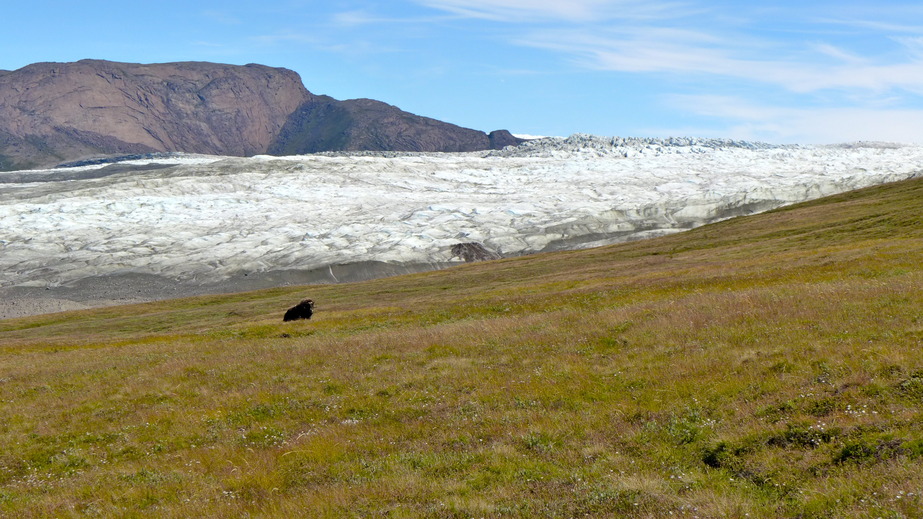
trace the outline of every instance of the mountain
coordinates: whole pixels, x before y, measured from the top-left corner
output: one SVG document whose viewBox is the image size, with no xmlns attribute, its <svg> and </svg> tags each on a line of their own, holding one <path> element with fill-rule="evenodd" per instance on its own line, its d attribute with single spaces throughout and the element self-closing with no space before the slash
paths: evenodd
<svg viewBox="0 0 923 519">
<path fill-rule="evenodd" d="M 325 96 L 318 96 L 307 101 L 294 112 L 268 150 L 272 154 L 294 154 L 333 150 L 356 151 L 362 150 L 383 151 L 393 150 L 404 151 L 423 151 L 460 152 L 493 149 L 495 139 L 481 131 L 467 129 L 433 119 L 414 115 L 382 102 L 369 99 L 360 99 L 341 101 Z M 513 145 L 523 142 L 503 130 L 490 135 L 502 133 L 512 138 L 508 143 Z"/>
<path fill-rule="evenodd" d="M 243 156 L 270 153 L 292 154 L 341 150 L 462 151 L 490 149 L 493 143 L 515 144 L 521 141 L 504 132 L 503 139 L 492 138 L 485 133 L 414 115 L 380 102 L 366 99 L 343 101 L 310 93 L 294 71 L 253 64 L 243 66 L 198 62 L 151 64 L 120 63 L 100 60 L 83 60 L 73 63 L 36 63 L 15 71 L 0 71 L 0 171 L 50 166 L 69 161 L 99 156 L 157 152 L 180 152 Z"/>
<path fill-rule="evenodd" d="M 297 74 L 291 71 L 257 65 L 236 66 L 194 62 L 146 65 L 85 60 L 74 63 L 38 63 L 0 76 L 0 152 L 3 169 L 47 165 L 94 155 L 173 151 L 235 155 L 250 155 L 263 152 L 294 110 L 313 96 L 304 88 Z"/>
</svg>

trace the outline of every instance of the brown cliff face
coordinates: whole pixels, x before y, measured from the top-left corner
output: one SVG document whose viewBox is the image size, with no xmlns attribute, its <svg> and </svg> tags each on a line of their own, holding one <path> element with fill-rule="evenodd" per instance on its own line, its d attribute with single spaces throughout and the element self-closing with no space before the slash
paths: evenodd
<svg viewBox="0 0 923 519">
<path fill-rule="evenodd" d="M 237 66 L 194 62 L 145 65 L 84 60 L 74 63 L 39 63 L 0 75 L 0 153 L 7 155 L 7 161 L 33 165 L 47 165 L 90 155 L 163 151 L 237 155 L 263 154 L 293 111 L 313 97 L 304 87 L 298 75 L 290 70 L 255 65 Z"/>
<path fill-rule="evenodd" d="M 367 99 L 341 101 L 325 96 L 314 96 L 304 87 L 298 74 L 290 70 L 256 65 L 237 66 L 200 62 L 136 64 L 91 60 L 70 63 L 37 63 L 15 71 L 0 71 L 0 171 L 51 166 L 93 157 L 154 152 L 178 152 L 246 156 L 265 153 L 288 154 L 348 150 L 438 151 L 474 151 L 518 143 L 508 132 L 488 134 L 412 114 L 381 102 Z"/>
</svg>

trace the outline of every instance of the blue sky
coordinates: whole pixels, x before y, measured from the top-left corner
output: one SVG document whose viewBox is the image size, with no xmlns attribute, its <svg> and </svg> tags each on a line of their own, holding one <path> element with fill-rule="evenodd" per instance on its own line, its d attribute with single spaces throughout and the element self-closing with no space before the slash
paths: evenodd
<svg viewBox="0 0 923 519">
<path fill-rule="evenodd" d="M 341 99 L 367 97 L 381 100 L 412 112 L 484 131 L 502 128 L 531 135 L 567 135 L 578 132 L 625 136 L 693 136 L 738 138 L 790 143 L 823 143 L 868 140 L 923 142 L 923 1 L 893 1 L 579 0 L 262 0 L 116 2 L 93 0 L 37 0 L 4 4 L 4 30 L 0 32 L 0 69 L 12 70 L 38 61 L 72 61 L 93 58 L 146 63 L 195 60 L 238 64 L 259 63 L 298 71 L 309 91 Z"/>
</svg>

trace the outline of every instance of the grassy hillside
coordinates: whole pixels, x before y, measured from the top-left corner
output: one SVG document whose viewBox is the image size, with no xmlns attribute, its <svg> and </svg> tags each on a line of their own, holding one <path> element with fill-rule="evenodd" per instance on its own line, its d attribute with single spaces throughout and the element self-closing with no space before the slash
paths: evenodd
<svg viewBox="0 0 923 519">
<path fill-rule="evenodd" d="M 921 517 L 923 502 L 923 181 L 907 181 L 726 222 L 665 238 L 591 250 L 518 258 L 366 283 L 281 289 L 0 321 L 0 516 L 211 517 L 614 517 Z M 317 301 L 315 318 L 308 322 L 282 323 L 284 310 L 305 296 Z"/>
</svg>

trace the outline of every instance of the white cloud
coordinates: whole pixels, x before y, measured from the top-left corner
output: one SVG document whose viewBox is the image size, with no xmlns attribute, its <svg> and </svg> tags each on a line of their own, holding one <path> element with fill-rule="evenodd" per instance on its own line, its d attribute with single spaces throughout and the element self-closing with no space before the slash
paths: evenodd
<svg viewBox="0 0 923 519">
<path fill-rule="evenodd" d="M 400 48 L 386 45 L 373 41 L 361 38 L 337 40 L 326 35 L 317 33 L 281 32 L 283 33 L 253 36 L 249 39 L 256 44 L 269 47 L 282 46 L 302 46 L 321 51 L 348 56 L 369 56 L 401 52 Z"/>
<path fill-rule="evenodd" d="M 403 18 L 379 16 L 364 10 L 353 10 L 334 13 L 332 17 L 332 21 L 336 26 L 343 27 L 355 27 L 371 25 L 388 24 L 423 24 L 442 21 L 450 18 L 446 16 L 412 17 Z"/>
<path fill-rule="evenodd" d="M 719 135 L 735 138 L 783 143 L 837 143 L 874 140 L 907 143 L 923 143 L 923 110 L 901 109 L 882 110 L 850 107 L 840 108 L 793 108 L 757 104 L 739 97 L 711 95 L 670 95 L 666 100 L 671 107 L 688 113 L 713 119 L 719 128 L 692 130 L 693 133 Z M 665 134 L 679 135 L 691 130 L 687 128 L 677 133 L 676 129 L 658 129 Z"/>
<path fill-rule="evenodd" d="M 589 22 L 607 19 L 631 19 L 663 17 L 672 10 L 678 9 L 681 4 L 674 2 L 631 0 L 570 0 L 566 1 L 554 0 L 416 0 L 421 4 L 437 9 L 448 11 L 462 16 L 508 22 L 525 22 L 541 20 L 576 22 Z"/>
<path fill-rule="evenodd" d="M 724 77 L 776 85 L 793 92 L 808 93 L 831 89 L 872 91 L 880 93 L 896 88 L 912 91 L 923 91 L 923 61 L 910 57 L 901 63 L 876 63 L 870 58 L 855 55 L 829 44 L 812 44 L 804 47 L 815 51 L 784 59 L 772 55 L 785 53 L 782 45 L 760 46 L 759 42 L 743 42 L 702 32 L 664 28 L 626 30 L 604 34 L 589 34 L 584 31 L 572 30 L 537 31 L 519 40 L 520 44 L 557 51 L 571 56 L 578 62 L 590 68 L 620 72 L 652 72 Z"/>
<path fill-rule="evenodd" d="M 884 22 L 870 19 L 855 19 L 851 20 L 843 19 L 825 19 L 817 21 L 818 23 L 863 29 L 885 33 L 894 33 L 919 34 L 923 33 L 923 25 L 914 25 Z M 910 17 L 911 18 L 918 16 L 918 14 Z"/>
<path fill-rule="evenodd" d="M 895 37 L 894 40 L 902 44 L 906 50 L 918 59 L 923 59 L 923 37 L 918 36 L 914 37 Z"/>
<path fill-rule="evenodd" d="M 835 2 L 782 6 L 740 6 L 732 12 L 721 12 L 718 6 L 701 0 L 456 0 L 414 0 L 420 4 L 468 18 L 506 24 L 496 35 L 514 45 L 549 51 L 587 70 L 616 73 L 612 78 L 641 77 L 655 90 L 668 88 L 693 94 L 673 97 L 674 104 L 697 117 L 713 136 L 717 128 L 733 137 L 783 142 L 836 142 L 862 140 L 923 141 L 923 81 L 923 27 L 919 23 L 923 8 L 891 4 L 842 6 L 834 20 L 829 14 Z M 788 106 L 774 105 L 766 99 L 784 99 Z"/>
<path fill-rule="evenodd" d="M 503 0 L 491 1 L 469 0 L 421 0 L 427 6 L 466 16 L 496 20 L 515 21 L 515 17 L 524 15 L 541 18 L 562 18 L 568 20 L 582 20 L 591 18 L 593 14 L 604 2 L 597 0 L 577 0 L 570 2 L 562 2 L 554 0 Z"/>
<path fill-rule="evenodd" d="M 743 80 L 779 86 L 791 92 L 810 93 L 827 90 L 866 91 L 881 95 L 894 88 L 923 93 L 923 37 L 911 31 L 915 26 L 890 24 L 870 20 L 848 21 L 799 20 L 797 11 L 774 13 L 778 19 L 794 18 L 800 32 L 786 33 L 782 28 L 758 37 L 747 33 L 747 27 L 759 27 L 762 22 L 755 10 L 748 21 L 746 11 L 734 12 L 737 22 L 729 23 L 723 13 L 698 7 L 691 1 L 681 3 L 664 0 L 572 0 L 565 2 L 558 0 L 416 0 L 422 4 L 463 16 L 528 25 L 529 29 L 510 40 L 515 44 L 559 52 L 586 68 L 633 73 L 670 73 L 692 78 L 696 76 Z M 871 37 L 892 47 L 886 56 L 864 55 L 828 40 L 824 28 L 847 26 L 870 32 Z M 526 22 L 541 22 L 538 30 Z M 630 18 L 636 23 L 617 23 Z"/>
<path fill-rule="evenodd" d="M 858 65 L 868 63 L 867 59 L 828 43 L 816 43 L 810 47 L 818 54 L 827 56 L 841 62 Z"/>
</svg>

